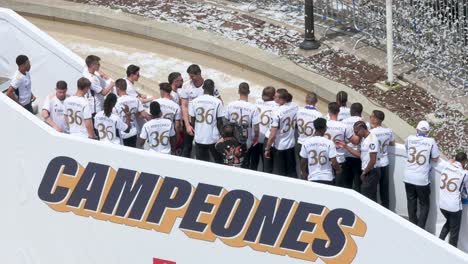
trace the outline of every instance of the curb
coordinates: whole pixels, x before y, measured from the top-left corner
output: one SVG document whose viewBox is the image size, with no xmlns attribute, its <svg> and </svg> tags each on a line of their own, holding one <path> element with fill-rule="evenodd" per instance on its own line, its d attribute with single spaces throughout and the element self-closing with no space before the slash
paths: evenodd
<svg viewBox="0 0 468 264">
<path fill-rule="evenodd" d="M 31 0 L 0 0 L 0 6 L 12 9 L 20 13 L 35 16 L 45 17 L 52 20 L 63 20 L 74 23 L 85 24 L 110 30 L 133 35 L 161 42 L 215 57 L 234 64 L 240 65 L 248 70 L 253 71 L 284 82 L 295 88 L 314 92 L 326 102 L 335 101 L 335 94 L 341 90 L 348 92 L 350 102 L 360 102 L 364 107 L 364 112 L 368 114 L 375 109 L 384 111 L 386 115 L 385 125 L 394 128 L 395 135 L 400 139 L 404 139 L 409 135 L 415 133 L 415 129 L 393 113 L 383 108 L 377 106 L 361 94 L 342 84 L 330 80 L 322 76 L 304 69 L 285 58 L 275 55 L 253 47 L 247 46 L 211 33 L 201 31 L 166 22 L 160 22 L 138 16 L 111 10 L 106 8 L 75 3 L 58 0 L 49 0 L 38 2 Z"/>
</svg>

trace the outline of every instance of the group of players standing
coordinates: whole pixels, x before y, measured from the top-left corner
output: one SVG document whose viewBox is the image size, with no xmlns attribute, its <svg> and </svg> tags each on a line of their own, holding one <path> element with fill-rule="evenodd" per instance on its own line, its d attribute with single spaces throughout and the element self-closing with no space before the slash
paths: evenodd
<svg viewBox="0 0 468 264">
<path fill-rule="evenodd" d="M 245 168 L 352 189 L 377 202 L 378 190 L 382 206 L 389 208 L 389 164 L 388 147 L 395 144 L 393 130 L 381 126 L 386 114 L 379 110 L 373 110 L 367 123 L 362 117 L 363 107 L 360 103 L 354 103 L 348 109 L 346 92 L 341 91 L 336 94 L 336 102 L 328 103 L 328 113 L 324 116 L 316 107 L 318 100 L 316 93 L 307 93 L 304 108 L 293 102 L 293 97 L 286 89 L 264 88 L 262 98 L 253 103 L 249 102 L 250 87 L 246 82 L 239 85 L 239 100 L 230 103 L 225 107 L 214 82 L 203 78 L 199 65 L 190 65 L 187 70 L 190 80 L 184 84 L 181 73 L 173 72 L 168 77 L 168 82 L 160 83 L 160 98 L 148 97 L 138 93 L 134 86 L 140 76 L 140 67 L 133 65 L 128 66 L 125 78 L 113 81 L 100 70 L 100 58 L 91 54 L 86 59 L 86 67 L 77 83 L 77 90 L 74 96 L 67 95 L 67 82 L 57 81 L 56 93 L 47 98 L 42 109 L 42 115 L 47 123 L 58 131 L 77 136 L 133 147 L 143 148 L 147 144 L 149 150 L 167 154 L 176 154 L 189 158 L 192 154 L 193 141 L 195 141 L 195 155 L 196 159 Z M 425 229 L 430 204 L 430 187 L 429 174 L 433 163 L 438 162 L 439 152 L 435 139 L 428 137 L 430 127 L 427 121 L 421 121 L 417 126 L 417 134 L 406 138 L 405 145 L 408 156 L 404 177 L 410 221 Z M 466 169 L 467 155 L 461 151 L 442 171 L 439 206 L 447 221 L 440 235 L 442 239 L 451 234 L 450 243 L 456 247 L 461 221 L 461 194 L 464 186 L 468 184 L 468 177 Z M 32 112 L 31 103 L 35 98 L 31 91 L 30 63 L 26 56 L 22 55 L 17 58 L 18 69 L 6 94 Z M 143 107 L 149 102 L 149 114 Z"/>
</svg>

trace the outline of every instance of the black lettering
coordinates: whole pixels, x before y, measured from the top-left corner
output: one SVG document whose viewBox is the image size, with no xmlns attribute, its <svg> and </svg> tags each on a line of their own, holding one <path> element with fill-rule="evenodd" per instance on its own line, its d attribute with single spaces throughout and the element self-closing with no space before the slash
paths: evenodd
<svg viewBox="0 0 468 264">
<path fill-rule="evenodd" d="M 68 206 L 72 206 L 78 208 L 82 200 L 86 198 L 84 209 L 93 211 L 97 211 L 102 193 L 108 174 L 110 166 L 91 162 L 88 165 L 82 175 L 67 203 Z"/>
<path fill-rule="evenodd" d="M 184 180 L 174 178 L 166 177 L 161 187 L 161 188 L 148 216 L 147 221 L 152 223 L 159 224 L 167 208 L 177 209 L 183 207 L 187 203 L 192 191 L 192 187 L 190 183 Z M 172 198 L 171 197 L 175 190 L 177 191 L 176 195 Z"/>
<path fill-rule="evenodd" d="M 324 220 L 323 225 L 324 230 L 328 237 L 330 241 L 317 238 L 313 241 L 312 248 L 313 252 L 320 256 L 325 257 L 333 257 L 339 254 L 343 249 L 346 244 L 346 237 L 340 227 L 339 221 L 341 218 L 341 225 L 351 227 L 355 224 L 356 217 L 354 213 L 348 210 L 344 209 L 334 209 L 328 213 Z"/>
<path fill-rule="evenodd" d="M 294 216 L 292 220 L 281 244 L 281 248 L 302 252 L 306 250 L 308 243 L 298 241 L 299 236 L 302 231 L 311 232 L 315 229 L 316 224 L 307 221 L 310 214 L 321 215 L 323 211 L 324 206 L 302 202 L 300 202 Z"/>
<path fill-rule="evenodd" d="M 254 204 L 255 199 L 253 195 L 247 191 L 239 190 L 235 190 L 228 193 L 223 199 L 213 220 L 211 227 L 212 232 L 218 236 L 226 238 L 236 237 L 243 229 L 245 224 Z M 228 224 L 229 218 L 233 212 L 234 215 Z M 237 209 L 234 208 L 238 200 L 239 202 Z"/>
<path fill-rule="evenodd" d="M 196 221 L 201 212 L 211 212 L 213 209 L 213 204 L 207 203 L 206 200 L 209 195 L 220 196 L 222 189 L 222 187 L 200 183 L 197 187 L 189 206 L 180 224 L 180 228 L 197 232 L 201 233 L 205 231 L 207 225 Z"/>
<path fill-rule="evenodd" d="M 113 215 L 115 210 L 115 215 L 121 217 L 125 217 L 130 209 L 131 210 L 128 217 L 137 220 L 141 220 L 152 194 L 160 177 L 157 175 L 146 173 L 142 173 L 135 182 L 135 179 L 138 173 L 136 171 L 125 169 L 119 169 L 116 175 L 116 177 L 112 185 L 102 209 L 102 213 Z"/>
<path fill-rule="evenodd" d="M 72 176 L 75 176 L 78 171 L 78 163 L 73 159 L 68 157 L 60 156 L 62 157 L 57 157 L 50 161 L 39 187 L 38 191 L 38 195 L 41 200 L 52 203 L 61 203 L 67 196 L 70 189 L 66 187 L 56 186 L 56 182 L 58 177 L 60 173 Z"/>
<path fill-rule="evenodd" d="M 276 197 L 265 195 L 262 198 L 244 238 L 244 241 L 255 243 L 257 242 L 264 245 L 275 246 L 277 240 L 292 208 L 294 201 L 287 199 L 281 199 L 277 209 L 277 202 L 278 198 Z"/>
</svg>

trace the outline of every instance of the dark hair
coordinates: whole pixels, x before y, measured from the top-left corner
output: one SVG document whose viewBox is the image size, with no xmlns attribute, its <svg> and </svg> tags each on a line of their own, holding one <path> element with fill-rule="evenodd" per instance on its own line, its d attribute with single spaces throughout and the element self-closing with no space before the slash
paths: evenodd
<svg viewBox="0 0 468 264">
<path fill-rule="evenodd" d="M 232 125 L 228 124 L 226 124 L 223 128 L 223 129 L 222 133 L 223 137 L 233 137 L 234 135 L 234 127 Z"/>
<path fill-rule="evenodd" d="M 278 93 L 278 97 L 281 99 L 285 100 L 286 102 L 288 99 L 288 94 L 289 94 L 287 90 L 283 88 L 279 88 L 281 89 L 277 89 L 276 93 Z"/>
<path fill-rule="evenodd" d="M 80 77 L 82 78 L 78 79 L 77 84 L 77 89 L 79 90 L 83 90 L 90 87 L 91 86 L 91 82 L 86 78 L 84 77 Z"/>
<path fill-rule="evenodd" d="M 356 128 L 362 128 L 367 129 L 367 126 L 365 122 L 363 121 L 357 121 L 353 126 L 354 130 Z"/>
<path fill-rule="evenodd" d="M 159 117 L 161 114 L 161 109 L 160 105 L 157 101 L 153 101 L 152 103 L 151 101 L 150 108 L 150 114 L 154 117 Z"/>
<path fill-rule="evenodd" d="M 383 112 L 379 110 L 373 110 L 373 114 L 380 122 L 384 121 L 385 117 L 385 116 L 384 112 Z"/>
<path fill-rule="evenodd" d="M 274 87 L 270 86 L 266 87 L 265 87 L 262 92 L 262 99 L 265 101 L 269 101 L 273 100 L 276 92 L 276 89 Z"/>
<path fill-rule="evenodd" d="M 336 102 L 341 106 L 339 107 L 343 106 L 346 106 L 348 99 L 348 94 L 346 92 L 342 91 L 341 91 L 337 93 L 336 98 Z"/>
<path fill-rule="evenodd" d="M 182 73 L 177 72 L 173 72 L 169 74 L 168 79 L 169 85 L 172 85 L 175 80 L 182 75 L 180 74 Z"/>
<path fill-rule="evenodd" d="M 328 104 L 328 112 L 333 115 L 338 115 L 340 111 L 340 107 L 337 102 L 332 102 Z"/>
<path fill-rule="evenodd" d="M 17 55 L 16 62 L 17 66 L 20 66 L 26 63 L 29 59 L 26 55 L 19 55 L 18 57 Z"/>
<path fill-rule="evenodd" d="M 169 83 L 165 82 L 163 82 L 159 84 L 160 91 L 166 92 L 166 93 L 170 94 L 172 90 L 172 89 Z"/>
<path fill-rule="evenodd" d="M 121 78 L 115 81 L 115 85 L 118 89 L 122 91 L 126 91 L 127 89 L 127 84 L 126 80 L 125 80 Z"/>
<path fill-rule="evenodd" d="M 135 65 L 132 64 L 128 66 L 126 71 L 127 77 L 129 77 L 134 74 L 136 74 L 140 71 L 140 67 L 139 67 Z"/>
<path fill-rule="evenodd" d="M 248 83 L 244 82 L 240 83 L 239 86 L 238 91 L 240 95 L 249 95 L 250 93 L 250 88 Z"/>
<path fill-rule="evenodd" d="M 350 110 L 351 116 L 361 116 L 363 109 L 363 107 L 361 103 L 353 103 L 351 106 Z"/>
<path fill-rule="evenodd" d="M 61 80 L 62 81 L 58 81 L 56 84 L 56 89 L 59 90 L 67 90 L 67 83 L 65 81 Z"/>
<path fill-rule="evenodd" d="M 455 156 L 455 161 L 459 162 L 463 162 L 467 160 L 467 154 L 464 152 L 458 152 Z"/>
<path fill-rule="evenodd" d="M 314 129 L 317 130 L 321 130 L 319 131 L 325 130 L 327 129 L 326 120 L 323 118 L 318 118 L 313 121 Z"/>
<path fill-rule="evenodd" d="M 101 59 L 100 58 L 100 57 L 93 55 L 89 55 L 85 60 L 87 67 L 91 67 L 94 63 L 95 64 L 99 63 Z"/>
<path fill-rule="evenodd" d="M 108 94 L 104 101 L 104 112 L 105 116 L 110 117 L 110 116 L 112 113 L 113 109 L 116 104 L 117 100 L 117 96 L 115 94 L 111 93 L 109 94 Z"/>
<path fill-rule="evenodd" d="M 306 103 L 310 105 L 314 105 L 317 104 L 318 100 L 316 93 L 312 92 L 308 92 L 310 93 L 307 93 L 306 98 Z"/>
<path fill-rule="evenodd" d="M 200 75 L 201 73 L 201 69 L 198 65 L 194 64 L 190 65 L 187 69 L 187 73 L 189 74 Z"/>
<path fill-rule="evenodd" d="M 208 79 L 204 81 L 203 88 L 205 94 L 213 95 L 214 94 L 214 90 L 215 86 L 214 81 L 210 79 Z"/>
<path fill-rule="evenodd" d="M 288 103 L 292 102 L 293 98 L 293 95 L 292 94 L 288 92 L 287 95 L 286 102 Z"/>
</svg>

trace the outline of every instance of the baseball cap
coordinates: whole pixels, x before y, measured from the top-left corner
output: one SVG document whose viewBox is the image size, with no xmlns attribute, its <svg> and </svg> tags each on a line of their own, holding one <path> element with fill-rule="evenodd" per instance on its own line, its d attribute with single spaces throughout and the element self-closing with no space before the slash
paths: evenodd
<svg viewBox="0 0 468 264">
<path fill-rule="evenodd" d="M 423 120 L 424 121 L 420 121 L 417 126 L 416 129 L 420 131 L 427 132 L 430 130 L 430 126 L 428 122 Z"/>
</svg>

